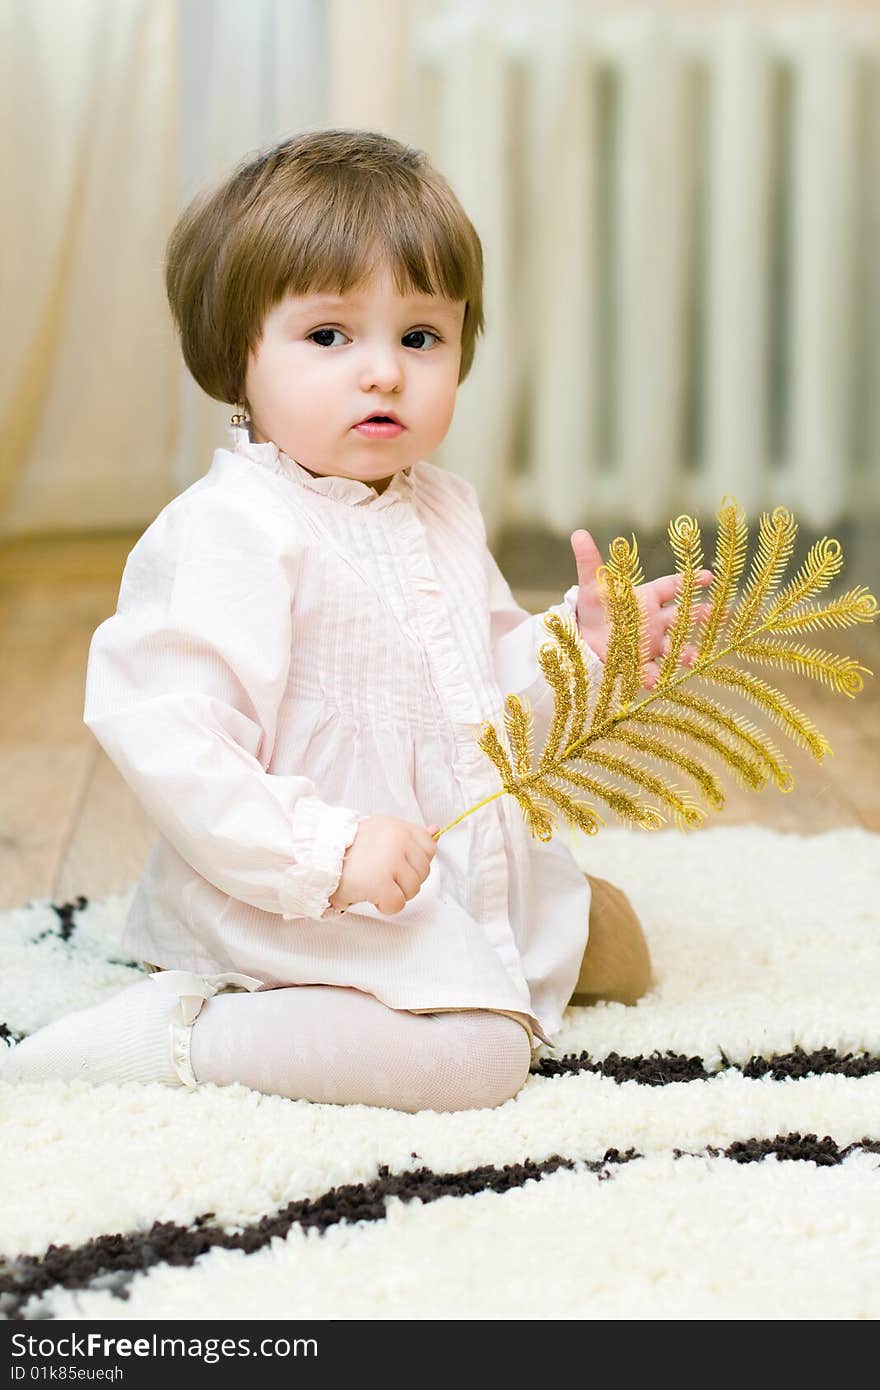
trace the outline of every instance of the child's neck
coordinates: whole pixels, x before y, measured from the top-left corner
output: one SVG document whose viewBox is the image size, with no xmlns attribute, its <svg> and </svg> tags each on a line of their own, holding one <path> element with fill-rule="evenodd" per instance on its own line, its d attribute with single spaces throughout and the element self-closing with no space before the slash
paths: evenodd
<svg viewBox="0 0 880 1390">
<path fill-rule="evenodd" d="M 395 475 L 391 475 L 383 479 L 377 480 L 367 486 L 373 487 L 380 496 L 392 481 Z M 269 441 L 264 439 L 258 430 L 251 428 L 250 435 L 252 442 L 259 443 L 268 443 Z M 329 476 L 344 476 L 342 475 L 329 475 L 316 473 L 296 460 L 298 466 L 302 468 L 314 478 L 319 478 Z"/>
</svg>

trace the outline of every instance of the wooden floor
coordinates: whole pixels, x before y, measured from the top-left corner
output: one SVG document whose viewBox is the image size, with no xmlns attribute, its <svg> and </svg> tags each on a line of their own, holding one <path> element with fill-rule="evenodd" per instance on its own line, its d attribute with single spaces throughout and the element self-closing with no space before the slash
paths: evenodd
<svg viewBox="0 0 880 1390">
<path fill-rule="evenodd" d="M 83 894 L 91 898 L 125 890 L 139 875 L 157 832 L 82 720 L 85 671 L 90 639 L 96 627 L 115 610 L 122 569 L 136 534 L 57 540 L 30 540 L 7 543 L 0 551 L 0 654 L 3 674 L 0 701 L 0 908 L 13 907 L 42 896 L 59 903 Z M 780 733 L 777 741 L 792 762 L 795 790 L 786 796 L 769 787 L 760 793 L 740 791 L 727 775 L 728 806 L 708 823 L 721 826 L 749 821 L 805 834 L 847 824 L 880 830 L 880 678 L 866 678 L 866 689 L 852 701 L 803 678 L 783 679 L 770 668 L 767 677 L 783 686 L 830 740 L 835 756 L 818 765 Z M 814 633 L 814 644 L 849 654 L 880 674 L 880 625 Z M 518 600 L 533 612 L 559 601 L 561 591 L 516 591 Z M 760 715 L 750 711 L 753 721 L 769 729 Z"/>
</svg>

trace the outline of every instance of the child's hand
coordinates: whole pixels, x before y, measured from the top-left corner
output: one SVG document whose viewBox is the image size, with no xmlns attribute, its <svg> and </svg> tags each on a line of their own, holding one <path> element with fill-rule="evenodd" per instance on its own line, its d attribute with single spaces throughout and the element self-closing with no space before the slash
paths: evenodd
<svg viewBox="0 0 880 1390">
<path fill-rule="evenodd" d="M 440 828 L 436 824 L 426 827 L 390 816 L 372 816 L 361 821 L 354 839 L 345 854 L 341 879 L 329 901 L 332 907 L 343 910 L 359 902 L 371 902 L 383 915 L 393 915 L 401 911 L 407 902 L 416 896 L 427 876 L 438 845 L 432 834 Z"/>
<path fill-rule="evenodd" d="M 580 636 L 604 662 L 607 653 L 609 632 L 607 615 L 600 599 L 596 573 L 603 561 L 600 551 L 589 532 L 580 528 L 570 538 L 576 561 L 578 574 L 577 618 Z M 645 668 L 644 684 L 648 688 L 655 686 L 659 671 L 658 659 L 668 648 L 667 634 L 677 615 L 676 606 L 663 607 L 678 594 L 681 584 L 681 575 L 667 575 L 636 587 L 636 594 L 645 616 L 649 658 Z M 682 650 L 682 663 L 691 665 L 696 656 L 696 647 L 687 643 Z M 709 604 L 694 606 L 695 622 L 704 622 L 710 610 Z M 712 582 L 713 572 L 705 569 L 698 572 L 697 583 L 704 587 Z"/>
</svg>

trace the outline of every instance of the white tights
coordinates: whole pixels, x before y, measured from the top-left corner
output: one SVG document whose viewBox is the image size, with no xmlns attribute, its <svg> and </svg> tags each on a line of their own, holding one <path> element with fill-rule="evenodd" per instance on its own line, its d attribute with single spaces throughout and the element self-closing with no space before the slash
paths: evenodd
<svg viewBox="0 0 880 1390">
<path fill-rule="evenodd" d="M 301 985 L 251 993 L 221 993 L 205 1001 L 192 1027 L 189 1056 L 196 1081 L 223 1085 L 240 1082 L 257 1091 L 291 1098 L 342 1104 L 358 1103 L 413 1112 L 423 1109 L 445 1111 L 496 1106 L 515 1096 L 528 1077 L 531 1049 L 526 1030 L 514 1019 L 482 1009 L 418 1015 L 389 1008 L 371 995 L 354 989 L 325 985 Z"/>
</svg>

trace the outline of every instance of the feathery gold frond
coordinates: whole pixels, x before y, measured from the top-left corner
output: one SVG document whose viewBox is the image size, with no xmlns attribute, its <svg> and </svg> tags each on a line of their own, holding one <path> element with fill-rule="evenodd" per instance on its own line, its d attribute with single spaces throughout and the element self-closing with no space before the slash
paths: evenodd
<svg viewBox="0 0 880 1390">
<path fill-rule="evenodd" d="M 734 737 L 744 741 L 751 750 L 763 759 L 779 790 L 787 792 L 793 788 L 793 778 L 789 764 L 767 736 L 742 715 L 733 715 L 706 698 L 692 691 L 679 689 L 664 696 L 665 702 L 692 709 L 714 723 Z"/>
<path fill-rule="evenodd" d="M 862 674 L 869 675 L 874 674 L 853 659 L 816 648 L 808 648 L 800 644 L 779 644 L 769 640 L 751 640 L 741 643 L 738 649 L 738 655 L 781 667 L 792 667 L 802 674 L 818 679 L 832 688 L 852 698 L 864 688 Z"/>
<path fill-rule="evenodd" d="M 729 620 L 725 634 L 727 642 L 735 644 L 738 638 L 755 624 L 761 614 L 764 603 L 775 591 L 793 550 L 797 529 L 794 519 L 785 507 L 777 507 L 772 514 L 764 513 L 760 519 L 758 548 L 754 557 L 750 574 L 745 590 Z"/>
<path fill-rule="evenodd" d="M 694 625 L 697 576 L 702 566 L 702 543 L 697 522 L 689 516 L 676 517 L 667 530 L 680 581 L 667 650 L 654 688 L 644 688 L 648 651 L 645 612 L 637 590 L 642 580 L 636 539 L 616 538 L 595 578 L 608 616 L 608 640 L 603 672 L 592 706 L 588 654 L 573 613 L 544 617 L 550 640 L 539 648 L 538 661 L 553 697 L 553 717 L 537 764 L 533 756 L 534 719 L 528 701 L 512 694 L 506 697 L 502 726 L 509 752 L 491 721 L 484 723 L 476 743 L 496 766 L 503 786 L 437 833 L 442 834 L 483 805 L 508 792 L 516 798 L 531 836 L 548 841 L 559 818 L 590 835 L 604 822 L 595 807 L 572 796 L 567 787 L 583 790 L 628 824 L 651 829 L 665 823 L 661 808 L 667 809 L 680 829 L 701 825 L 707 810 L 669 779 L 673 768 L 695 780 L 704 802 L 717 811 L 724 806 L 724 790 L 715 772 L 683 742 L 717 755 L 741 784 L 758 790 L 770 780 L 785 793 L 794 785 L 790 766 L 772 740 L 743 715 L 717 702 L 717 687 L 733 691 L 754 703 L 819 762 L 831 749 L 826 738 L 788 696 L 727 658 L 764 662 L 822 681 L 831 688 L 853 698 L 871 671 L 851 658 L 777 637 L 825 626 L 842 628 L 878 617 L 877 598 L 861 584 L 815 608 L 810 602 L 840 571 L 843 559 L 838 542 L 825 537 L 814 545 L 794 579 L 779 589 L 797 535 L 795 519 L 783 506 L 761 516 L 757 548 L 741 598 L 735 598 L 746 557 L 748 536 L 745 519 L 735 499 L 725 497 L 720 508 L 708 610 L 692 665 L 682 665 L 682 656 Z M 635 783 L 638 792 L 627 791 L 592 770 Z M 657 760 L 662 770 L 646 767 L 633 753 Z M 711 688 L 706 694 L 692 688 L 696 680 Z M 659 807 L 644 799 L 642 793 L 657 798 Z"/>
<path fill-rule="evenodd" d="M 764 620 L 771 622 L 777 617 L 822 591 L 841 570 L 843 563 L 842 548 L 837 540 L 825 536 L 811 547 L 806 560 L 795 577 L 777 596 L 766 612 Z"/>
<path fill-rule="evenodd" d="M 790 611 L 765 622 L 766 630 L 775 633 L 788 633 L 811 630 L 826 624 L 839 628 L 843 628 L 859 623 L 873 621 L 879 615 L 876 597 L 860 584 L 819 609 L 806 608 Z"/>
<path fill-rule="evenodd" d="M 676 558 L 676 567 L 683 580 L 678 594 L 676 619 L 668 634 L 669 647 L 660 664 L 656 690 L 662 690 L 667 686 L 678 669 L 680 657 L 694 622 L 694 607 L 697 589 L 697 575 L 702 568 L 702 547 L 699 527 L 693 518 L 683 514 L 669 524 L 668 533 L 670 544 Z"/>
<path fill-rule="evenodd" d="M 616 755 L 600 751 L 578 754 L 578 761 L 597 766 L 626 777 L 636 782 L 646 790 L 656 795 L 670 807 L 677 825 L 683 828 L 694 828 L 704 820 L 706 813 L 689 794 L 680 790 L 642 765 Z M 651 818 L 644 812 L 653 812 L 655 808 L 645 805 L 641 817 L 634 818 L 646 828 L 653 828 L 647 823 Z M 663 816 L 656 811 L 656 825 L 663 824 Z"/>
<path fill-rule="evenodd" d="M 752 674 L 733 667 L 715 665 L 709 673 L 698 672 L 703 678 L 715 680 L 740 691 L 765 710 L 778 723 L 783 727 L 794 740 L 813 754 L 817 761 L 821 761 L 826 754 L 832 751 L 827 741 L 808 717 L 801 711 L 782 693 Z"/>
<path fill-rule="evenodd" d="M 764 760 L 748 754 L 730 744 L 699 718 L 690 718 L 681 714 L 650 710 L 633 712 L 631 719 L 632 724 L 670 730 L 682 736 L 704 744 L 722 757 L 727 763 L 740 785 L 759 790 L 767 781 L 769 770 Z"/>
<path fill-rule="evenodd" d="M 556 758 L 568 726 L 573 706 L 573 698 L 570 686 L 570 678 L 564 653 L 559 647 L 544 643 L 538 654 L 538 660 L 548 684 L 554 690 L 554 715 L 541 758 L 541 765 L 546 766 Z"/>
<path fill-rule="evenodd" d="M 557 775 L 574 785 L 590 792 L 608 805 L 621 820 L 647 828 L 655 828 L 663 819 L 658 810 L 649 804 L 641 802 L 629 792 L 567 766 L 564 772 Z M 632 780 L 641 780 L 644 786 L 644 780 L 634 776 Z"/>
<path fill-rule="evenodd" d="M 531 768 L 533 757 L 533 717 L 527 700 L 521 700 L 516 694 L 508 694 L 505 703 L 505 731 L 514 756 L 514 765 L 517 776 L 525 776 Z"/>
<path fill-rule="evenodd" d="M 492 759 L 500 774 L 504 790 L 514 795 L 522 811 L 531 836 L 547 842 L 552 838 L 553 828 L 552 818 L 529 793 L 524 785 L 515 777 L 508 754 L 500 742 L 497 731 L 491 722 L 485 722 L 477 740 L 478 747 Z M 523 718 L 529 719 L 530 715 L 515 695 L 508 695 L 506 702 L 511 721 L 507 729 L 513 728 L 517 744 L 517 771 L 520 776 L 531 768 L 529 763 L 522 767 L 523 745 L 520 738 L 523 733 Z M 529 735 L 525 732 L 526 741 Z"/>
<path fill-rule="evenodd" d="M 701 631 L 697 655 L 698 661 L 711 659 L 718 636 L 736 592 L 737 583 L 745 562 L 747 546 L 747 526 L 744 514 L 734 499 L 725 497 L 718 513 L 718 527 L 713 575 L 708 597 L 709 612 Z"/>
<path fill-rule="evenodd" d="M 505 790 L 512 790 L 515 782 L 515 778 L 508 754 L 501 743 L 497 731 L 492 723 L 488 722 L 483 727 L 477 741 L 478 747 L 492 759 L 500 774 Z"/>
<path fill-rule="evenodd" d="M 588 834 L 596 833 L 599 824 L 604 823 L 596 811 L 584 803 L 575 801 L 571 796 L 545 778 L 539 784 L 541 793 L 556 804 L 564 814 L 570 824 Z"/>
<path fill-rule="evenodd" d="M 553 819 L 537 802 L 521 789 L 516 789 L 514 793 L 530 832 L 535 837 L 546 842 L 552 838 L 553 830 Z M 594 833 L 598 827 L 594 826 L 592 830 L 586 833 Z"/>
<path fill-rule="evenodd" d="M 589 679 L 586 647 L 579 633 L 576 617 L 572 612 L 564 617 L 551 613 L 545 621 L 545 625 L 552 634 L 567 664 L 569 679 L 571 683 L 571 696 L 574 709 L 570 733 L 571 739 L 576 739 L 586 732 L 589 700 Z"/>
<path fill-rule="evenodd" d="M 607 740 L 621 742 L 637 751 L 661 760 L 669 761 L 696 780 L 701 787 L 705 797 L 716 811 L 722 809 L 725 799 L 723 787 L 712 770 L 691 754 L 670 740 L 664 740 L 652 735 L 638 733 L 633 728 L 620 726 L 604 736 Z"/>
<path fill-rule="evenodd" d="M 621 703 L 627 703 L 635 697 L 644 680 L 644 668 L 647 658 L 643 631 L 644 623 L 635 588 L 641 580 L 641 570 L 635 536 L 630 543 L 620 536 L 610 543 L 608 563 L 597 570 L 596 578 L 602 598 L 608 610 L 611 627 L 603 675 L 594 712 L 594 719 L 602 719 L 611 705 L 618 682 L 620 687 L 617 697 Z"/>
</svg>

